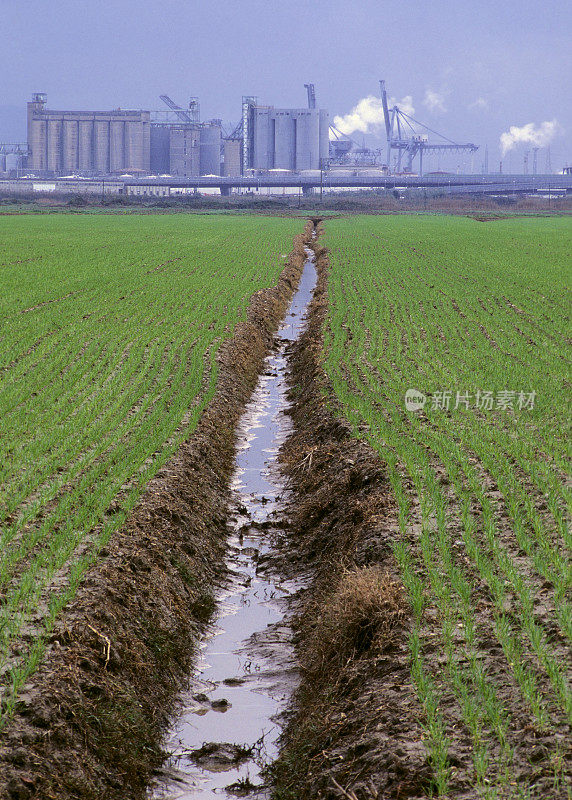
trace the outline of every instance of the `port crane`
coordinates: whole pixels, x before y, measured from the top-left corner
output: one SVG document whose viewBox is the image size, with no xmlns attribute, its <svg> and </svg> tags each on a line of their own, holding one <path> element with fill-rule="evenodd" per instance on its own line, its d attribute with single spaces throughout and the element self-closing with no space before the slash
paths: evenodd
<svg viewBox="0 0 572 800">
<path fill-rule="evenodd" d="M 474 153 L 479 149 L 477 144 L 469 143 L 457 143 L 410 116 L 396 105 L 389 109 L 388 104 L 385 80 L 380 80 L 380 86 L 382 106 L 387 137 L 387 162 L 388 174 L 391 170 L 391 161 L 392 151 L 397 150 L 397 173 L 401 172 L 403 156 L 406 160 L 405 172 L 413 172 L 413 160 L 419 153 L 419 175 L 423 175 L 423 153 L 438 152 L 450 152 L 457 151 Z M 426 133 L 419 133 L 419 128 L 440 138 L 443 141 L 431 142 Z"/>
</svg>

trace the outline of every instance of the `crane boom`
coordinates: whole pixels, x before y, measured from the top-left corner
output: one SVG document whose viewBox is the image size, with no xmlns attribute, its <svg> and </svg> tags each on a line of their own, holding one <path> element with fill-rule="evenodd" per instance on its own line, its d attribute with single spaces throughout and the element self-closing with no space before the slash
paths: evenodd
<svg viewBox="0 0 572 800">
<path fill-rule="evenodd" d="M 387 136 L 389 137 L 391 128 L 390 121 L 389 111 L 387 101 L 387 95 L 385 85 L 385 80 L 380 80 L 380 84 L 381 96 L 384 118 Z"/>
<path fill-rule="evenodd" d="M 184 122 L 192 122 L 190 115 L 186 112 L 172 100 L 169 96 L 165 95 L 160 95 L 160 99 L 171 109 L 174 111 L 179 119 Z"/>
</svg>

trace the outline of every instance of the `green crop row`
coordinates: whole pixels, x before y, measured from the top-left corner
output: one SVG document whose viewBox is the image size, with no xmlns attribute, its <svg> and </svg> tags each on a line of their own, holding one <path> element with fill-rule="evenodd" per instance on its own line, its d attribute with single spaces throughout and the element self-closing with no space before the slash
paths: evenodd
<svg viewBox="0 0 572 800">
<path fill-rule="evenodd" d="M 540 735 L 561 729 L 572 721 L 572 698 L 568 678 L 571 630 L 570 497 L 569 483 L 570 363 L 569 279 L 572 225 L 568 219 L 539 219 L 481 222 L 466 218 L 414 217 L 362 217 L 327 222 L 324 244 L 330 249 L 330 309 L 325 330 L 324 365 L 346 416 L 386 462 L 400 517 L 394 550 L 414 613 L 415 625 L 411 638 L 412 678 L 425 714 L 426 739 L 439 793 L 446 796 L 453 778 L 446 752 L 459 734 L 443 699 L 454 695 L 459 716 L 472 742 L 474 784 L 481 796 L 505 798 L 533 791 L 513 784 L 522 716 Z M 406 405 L 406 391 L 417 391 L 417 406 Z M 436 636 L 444 661 L 434 661 Z M 552 763 L 561 763 L 556 736 Z"/>
<path fill-rule="evenodd" d="M 21 686 L 42 659 L 45 639 L 94 559 L 137 502 L 148 481 L 193 430 L 204 407 L 212 397 L 217 376 L 216 354 L 243 315 L 250 296 L 260 288 L 274 284 L 300 224 L 299 220 L 177 215 L 163 216 L 33 216 L 0 218 L 0 598 L 0 689 L 2 716 L 9 715 Z"/>
</svg>

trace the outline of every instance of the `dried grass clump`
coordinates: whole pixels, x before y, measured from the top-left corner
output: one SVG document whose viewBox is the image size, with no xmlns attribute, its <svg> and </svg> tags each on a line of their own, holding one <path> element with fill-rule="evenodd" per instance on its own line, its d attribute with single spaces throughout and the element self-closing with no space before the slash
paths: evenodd
<svg viewBox="0 0 572 800">
<path fill-rule="evenodd" d="M 407 606 L 402 586 L 391 578 L 380 566 L 346 568 L 341 574 L 334 590 L 323 598 L 320 610 L 305 650 L 305 667 L 309 674 L 319 680 L 339 672 L 349 663 L 375 648 L 381 651 L 390 648 L 398 631 L 402 629 L 407 615 Z"/>
</svg>

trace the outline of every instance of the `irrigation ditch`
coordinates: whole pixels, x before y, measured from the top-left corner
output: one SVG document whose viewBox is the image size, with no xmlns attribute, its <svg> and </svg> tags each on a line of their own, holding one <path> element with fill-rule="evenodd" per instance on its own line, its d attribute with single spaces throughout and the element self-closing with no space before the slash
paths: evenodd
<svg viewBox="0 0 572 800">
<path fill-rule="evenodd" d="M 289 601 L 302 587 L 298 576 L 286 576 L 276 565 L 273 553 L 287 523 L 284 517 L 287 494 L 277 463 L 278 452 L 291 432 L 287 410 L 287 350 L 300 335 L 316 281 L 313 251 L 307 247 L 303 273 L 285 318 L 278 331 L 255 390 L 238 425 L 236 466 L 231 485 L 232 489 L 229 524 L 231 530 L 226 561 L 229 579 L 218 599 L 216 619 L 205 641 L 188 689 L 180 699 L 180 709 L 166 742 L 169 757 L 151 795 L 155 798 L 203 798 L 233 794 L 268 797 L 263 768 L 278 755 L 278 715 L 283 712 L 298 679 L 287 616 Z"/>
<path fill-rule="evenodd" d="M 327 303 L 328 252 L 320 245 L 321 222 L 316 218 L 298 235 L 277 286 L 254 294 L 245 320 L 220 351 L 217 391 L 190 439 L 155 477 L 128 522 L 102 553 L 50 638 L 46 657 L 17 703 L 16 712 L 0 734 L 0 798 L 57 800 L 138 800 L 234 796 L 367 800 L 426 796 L 433 786 L 410 669 L 406 635 L 410 616 L 390 550 L 398 522 L 389 482 L 381 461 L 338 414 L 320 360 Z M 286 724 L 280 734 L 278 714 Z"/>
</svg>

